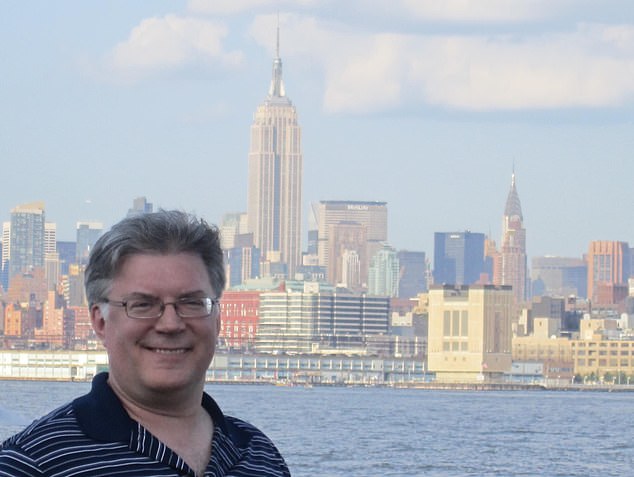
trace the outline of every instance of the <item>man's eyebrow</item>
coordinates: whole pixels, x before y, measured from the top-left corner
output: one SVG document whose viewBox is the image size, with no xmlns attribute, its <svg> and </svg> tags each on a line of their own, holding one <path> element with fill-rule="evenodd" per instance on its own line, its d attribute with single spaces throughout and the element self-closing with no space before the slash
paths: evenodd
<svg viewBox="0 0 634 477">
<path fill-rule="evenodd" d="M 127 299 L 140 299 L 155 300 L 159 300 L 159 298 L 154 295 L 146 293 L 140 292 L 132 292 L 130 293 L 125 295 L 126 300 Z"/>
<path fill-rule="evenodd" d="M 204 297 L 208 296 L 208 293 L 202 290 L 196 290 L 194 291 L 186 292 L 178 296 L 179 299 L 184 298 L 193 298 L 191 297 L 197 298 Z"/>
<path fill-rule="evenodd" d="M 193 290 L 182 293 L 177 296 L 177 299 L 188 298 L 196 298 L 205 297 L 209 294 L 203 290 Z M 160 298 L 154 295 L 148 293 L 140 292 L 132 292 L 124 296 L 128 299 L 130 298 L 137 299 L 160 300 Z"/>
</svg>

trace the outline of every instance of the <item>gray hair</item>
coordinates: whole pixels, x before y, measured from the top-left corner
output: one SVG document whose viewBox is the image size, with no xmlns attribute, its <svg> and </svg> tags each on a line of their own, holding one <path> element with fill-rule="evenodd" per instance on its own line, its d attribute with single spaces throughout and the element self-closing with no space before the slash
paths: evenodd
<svg viewBox="0 0 634 477">
<path fill-rule="evenodd" d="M 225 286 L 226 280 L 223 253 L 220 244 L 220 236 L 218 228 L 188 213 L 174 210 L 170 211 L 161 210 L 157 212 L 137 215 L 125 218 L 116 224 L 107 232 L 98 239 L 93 248 L 85 272 L 85 285 L 87 298 L 90 306 L 102 302 L 110 291 L 112 281 L 116 276 L 127 257 L 137 254 L 157 254 L 192 253 L 202 257 L 212 287 L 219 297 Z"/>
</svg>

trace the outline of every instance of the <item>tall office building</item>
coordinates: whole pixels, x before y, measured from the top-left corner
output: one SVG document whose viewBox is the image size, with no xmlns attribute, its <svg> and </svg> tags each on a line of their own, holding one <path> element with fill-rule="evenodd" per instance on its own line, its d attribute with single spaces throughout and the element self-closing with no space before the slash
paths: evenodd
<svg viewBox="0 0 634 477">
<path fill-rule="evenodd" d="M 627 242 L 609 241 L 594 241 L 590 243 L 587 259 L 588 272 L 587 287 L 588 298 L 595 304 L 615 304 L 625 299 L 628 292 L 627 286 L 630 270 L 629 246 Z"/>
<path fill-rule="evenodd" d="M 427 282 L 426 278 L 427 272 L 426 256 L 424 252 L 402 250 L 398 252 L 399 266 L 399 298 L 414 298 L 420 293 L 427 290 Z"/>
<path fill-rule="evenodd" d="M 433 271 L 434 283 L 439 284 L 468 285 L 478 283 L 484 275 L 490 273 L 486 266 L 484 247 L 485 243 L 485 235 L 481 233 L 473 233 L 469 231 L 463 232 L 435 232 L 434 237 L 434 267 Z"/>
<path fill-rule="evenodd" d="M 5 291 L 8 289 L 9 275 L 10 242 L 11 230 L 11 221 L 5 221 L 2 225 L 2 255 L 0 267 L 0 283 Z"/>
<path fill-rule="evenodd" d="M 153 213 L 153 204 L 148 202 L 145 196 L 134 198 L 132 208 L 128 209 L 127 215 L 128 217 L 140 214 L 149 213 Z"/>
<path fill-rule="evenodd" d="M 369 201 L 321 201 L 317 206 L 316 216 L 318 232 L 318 255 L 319 265 L 325 267 L 327 271 L 327 280 L 331 283 L 335 284 L 342 281 L 343 265 L 342 260 L 346 252 L 355 251 L 359 257 L 361 285 L 367 283 L 370 258 L 383 247 L 383 243 L 387 241 L 387 207 L 386 202 Z"/>
<path fill-rule="evenodd" d="M 49 222 L 45 222 L 44 235 L 44 252 L 45 256 L 49 254 L 57 254 L 56 242 L 57 233 L 56 235 L 57 228 L 56 223 Z"/>
<path fill-rule="evenodd" d="M 243 283 L 249 279 L 257 278 L 260 274 L 260 262 L 259 249 L 253 246 L 244 245 L 246 246 L 236 246 L 230 249 L 224 251 L 226 264 L 227 288 L 235 287 Z"/>
<path fill-rule="evenodd" d="M 288 277 L 293 277 L 297 267 L 301 264 L 302 188 L 302 174 L 303 164 L 301 142 L 301 130 L 298 123 L 296 109 L 286 95 L 282 78 L 282 63 L 279 53 L 279 27 L 278 29 L 276 55 L 273 64 L 273 73 L 268 95 L 262 104 L 257 108 L 251 128 L 250 148 L 248 158 L 248 203 L 247 212 L 249 232 L 253 233 L 254 244 L 260 251 L 262 260 L 271 264 L 285 264 Z"/>
<path fill-rule="evenodd" d="M 583 259 L 571 257 L 548 256 L 532 257 L 531 276 L 532 294 L 535 296 L 545 295 L 566 297 L 572 295 L 580 297 L 587 297 L 587 264 Z"/>
<path fill-rule="evenodd" d="M 221 239 L 221 246 L 225 251 L 236 247 L 237 241 L 241 241 L 240 236 L 246 234 L 248 229 L 247 226 L 247 215 L 244 213 L 228 213 L 223 215 L 220 227 Z"/>
<path fill-rule="evenodd" d="M 48 290 L 55 290 L 60 280 L 60 258 L 57 249 L 57 242 L 56 238 L 57 227 L 56 223 L 46 222 L 45 224 L 44 237 L 44 267 Z"/>
<path fill-rule="evenodd" d="M 46 226 L 44 206 L 44 202 L 35 202 L 21 205 L 11 210 L 9 261 L 9 284 L 13 276 L 31 271 L 35 268 L 43 268 L 45 256 L 45 232 Z"/>
<path fill-rule="evenodd" d="M 528 298 L 527 287 L 527 265 L 526 242 L 526 232 L 523 226 L 523 218 L 520 201 L 517 191 L 515 180 L 515 175 L 513 172 L 510 190 L 508 194 L 504 212 L 502 230 L 502 240 L 499 258 L 500 262 L 498 277 L 494 277 L 494 285 L 510 285 L 517 304 L 525 302 Z"/>
<path fill-rule="evenodd" d="M 326 267 L 320 263 L 326 270 L 327 280 L 332 284 L 344 286 L 352 290 L 362 289 L 367 285 L 369 265 L 367 238 L 367 228 L 357 222 L 340 222 L 329 226 L 329 239 L 327 243 L 329 257 L 336 257 L 335 261 L 331 259 Z"/>
<path fill-rule="evenodd" d="M 360 267 L 361 269 L 359 253 L 355 250 L 347 249 L 343 251 L 341 258 L 341 280 L 336 284 L 352 290 L 360 287 L 361 284 Z"/>
<path fill-rule="evenodd" d="M 383 248 L 378 251 L 371 259 L 370 263 L 368 283 L 368 294 L 373 295 L 395 297 L 399 297 L 399 261 L 397 251 L 391 246 L 384 244 Z"/>
<path fill-rule="evenodd" d="M 99 222 L 87 222 L 83 221 L 81 222 L 77 222 L 76 227 L 76 263 L 82 265 L 88 264 L 89 255 L 95 243 L 103 232 L 104 225 Z"/>
<path fill-rule="evenodd" d="M 77 243 L 74 241 L 57 241 L 56 247 L 59 255 L 60 265 L 60 273 L 63 275 L 69 275 L 69 265 L 76 263 L 76 257 Z"/>
</svg>

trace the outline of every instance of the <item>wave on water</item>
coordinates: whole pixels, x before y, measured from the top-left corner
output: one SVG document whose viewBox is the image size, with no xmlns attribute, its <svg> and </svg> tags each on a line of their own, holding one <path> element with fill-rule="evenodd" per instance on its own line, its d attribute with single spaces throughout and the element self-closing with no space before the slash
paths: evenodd
<svg viewBox="0 0 634 477">
<path fill-rule="evenodd" d="M 20 426 L 28 424 L 29 420 L 25 417 L 18 413 L 9 409 L 4 408 L 0 405 L 0 426 Z"/>
</svg>

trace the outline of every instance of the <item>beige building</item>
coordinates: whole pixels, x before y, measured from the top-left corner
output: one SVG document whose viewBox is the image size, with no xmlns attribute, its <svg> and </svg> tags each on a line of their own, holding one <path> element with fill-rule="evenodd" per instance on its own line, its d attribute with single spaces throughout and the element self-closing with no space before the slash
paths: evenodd
<svg viewBox="0 0 634 477">
<path fill-rule="evenodd" d="M 611 375 L 618 380 L 620 375 L 624 375 L 634 380 L 634 340 L 609 340 L 600 338 L 591 340 L 576 340 L 571 343 L 575 374 L 583 376 L 589 376 L 594 374 L 598 380 L 604 379 L 607 375 Z"/>
<path fill-rule="evenodd" d="M 514 362 L 542 363 L 544 376 L 547 379 L 557 379 L 569 382 L 573 375 L 572 341 L 568 338 L 559 337 L 560 320 L 551 318 L 534 318 L 534 333 L 528 336 L 515 336 L 512 341 L 512 357 Z"/>
<path fill-rule="evenodd" d="M 495 381 L 511 369 L 512 351 L 511 315 L 513 304 L 513 293 L 510 286 L 477 285 L 456 287 L 446 286 L 432 286 L 429 291 L 428 370 L 436 373 L 437 381 L 452 382 L 460 382 Z"/>
<path fill-rule="evenodd" d="M 600 382 L 611 375 L 617 382 L 620 375 L 634 380 L 634 340 L 617 339 L 617 321 L 610 319 L 585 319 L 580 321 L 580 339 L 571 341 L 572 355 L 575 373 L 585 377 L 593 375 Z"/>
</svg>

